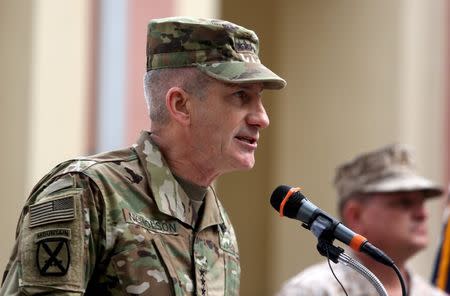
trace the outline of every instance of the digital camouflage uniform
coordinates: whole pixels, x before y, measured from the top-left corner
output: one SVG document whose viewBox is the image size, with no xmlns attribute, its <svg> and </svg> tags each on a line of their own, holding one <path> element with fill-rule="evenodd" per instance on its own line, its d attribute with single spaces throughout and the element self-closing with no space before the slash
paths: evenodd
<svg viewBox="0 0 450 296">
<path fill-rule="evenodd" d="M 58 291 L 65 295 L 79 294 L 116 295 L 132 294 L 143 295 L 238 295 L 240 270 L 238 249 L 233 228 L 213 189 L 209 188 L 204 201 L 204 214 L 195 228 L 196 218 L 190 200 L 174 178 L 157 147 L 150 140 L 149 133 L 144 132 L 137 145 L 131 148 L 65 162 L 59 165 L 34 188 L 21 215 L 14 253 L 6 271 L 7 278 L 1 292 L 7 295 L 20 292 L 37 293 L 51 291 L 53 295 Z"/>
<path fill-rule="evenodd" d="M 45 293 L 71 295 L 87 294 L 112 295 L 238 295 L 240 273 L 239 256 L 234 230 L 212 187 L 208 188 L 199 217 L 189 198 L 175 179 L 158 149 L 151 141 L 148 133 L 144 133 L 135 147 L 62 163 L 40 181 L 33 190 L 23 210 L 17 229 L 17 239 L 11 259 L 6 269 L 1 292 L 6 295 Z M 263 65 L 258 58 L 259 42 L 255 32 L 226 21 L 200 18 L 173 17 L 153 20 L 148 24 L 147 45 L 147 71 L 169 68 L 193 67 L 222 82 L 237 83 L 262 82 L 265 88 L 281 90 L 287 83 Z"/>
<path fill-rule="evenodd" d="M 332 274 L 327 262 L 323 262 L 312 266 L 306 269 L 288 281 L 276 296 L 346 296 L 341 287 Z M 330 263 L 337 277 L 347 291 L 348 295 L 355 296 L 378 296 L 378 293 L 368 280 L 350 267 L 340 263 L 338 264 Z M 444 292 L 433 287 L 422 278 L 416 274 L 409 272 L 410 280 L 410 291 L 409 296 L 446 296 Z"/>
</svg>

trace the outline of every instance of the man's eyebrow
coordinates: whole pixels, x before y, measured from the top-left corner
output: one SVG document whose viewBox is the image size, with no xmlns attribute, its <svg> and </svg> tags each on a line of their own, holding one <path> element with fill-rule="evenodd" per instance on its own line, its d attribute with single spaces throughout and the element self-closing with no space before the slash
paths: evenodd
<svg viewBox="0 0 450 296">
<path fill-rule="evenodd" d="M 224 83 L 226 87 L 231 88 L 237 88 L 249 90 L 252 89 L 252 88 L 254 84 L 252 83 L 241 83 L 243 84 L 235 83 Z M 262 92 L 264 89 L 263 85 L 261 83 L 261 86 L 259 92 Z"/>
<path fill-rule="evenodd" d="M 224 85 L 229 88 L 240 88 L 244 86 L 242 84 L 234 83 L 225 82 Z"/>
</svg>

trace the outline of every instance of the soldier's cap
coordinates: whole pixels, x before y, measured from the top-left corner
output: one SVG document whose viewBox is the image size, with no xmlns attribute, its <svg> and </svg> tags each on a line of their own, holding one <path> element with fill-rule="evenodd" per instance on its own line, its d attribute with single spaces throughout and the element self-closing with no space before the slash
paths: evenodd
<svg viewBox="0 0 450 296">
<path fill-rule="evenodd" d="M 171 17 L 151 20 L 148 25 L 147 42 L 147 71 L 157 69 L 187 67 L 196 67 L 209 76 L 224 82 L 235 83 L 245 83 L 262 82 L 265 88 L 272 89 L 280 89 L 286 86 L 286 81 L 261 64 L 258 54 L 259 50 L 259 41 L 257 35 L 252 31 L 227 21 L 212 19 L 185 17 Z"/>
<path fill-rule="evenodd" d="M 443 193 L 443 189 L 435 183 L 420 175 L 416 172 L 414 159 L 411 147 L 400 144 L 394 144 L 360 155 L 351 161 L 343 164 L 336 169 L 336 174 L 334 182 L 341 203 L 351 197 L 359 194 L 376 193 L 385 193 L 419 191 L 423 191 L 426 197 L 437 197 Z"/>
</svg>

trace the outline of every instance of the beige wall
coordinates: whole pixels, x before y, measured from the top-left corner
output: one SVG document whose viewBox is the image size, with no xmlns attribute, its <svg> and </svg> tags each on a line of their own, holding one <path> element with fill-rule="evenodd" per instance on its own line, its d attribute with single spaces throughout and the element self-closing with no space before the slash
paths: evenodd
<svg viewBox="0 0 450 296">
<path fill-rule="evenodd" d="M 30 72 L 31 78 L 30 107 L 30 120 L 28 128 L 31 132 L 30 139 L 33 149 L 28 149 L 27 188 L 31 188 L 37 181 L 59 162 L 83 154 L 86 147 L 85 141 L 87 128 L 86 123 L 87 86 L 88 68 L 88 44 L 89 38 L 88 31 L 89 19 L 88 0 L 69 0 L 71 1 L 46 0 L 34 2 L 32 13 L 32 50 L 31 54 L 32 62 Z"/>
<path fill-rule="evenodd" d="M 446 149 L 446 138 L 450 132 L 445 127 L 446 122 L 445 117 L 449 101 L 448 94 L 448 39 L 447 1 L 433 1 L 427 2 L 418 0 L 410 1 L 404 0 L 399 18 L 401 22 L 399 39 L 400 43 L 399 53 L 398 94 L 398 102 L 400 109 L 398 116 L 399 134 L 398 136 L 401 141 L 412 144 L 416 148 L 418 169 L 429 177 L 442 183 L 445 181 L 445 170 L 449 167 L 445 163 L 449 153 Z M 411 265 L 423 275 L 430 279 L 435 252 L 438 245 L 443 200 L 436 200 L 429 203 L 429 221 L 431 237 L 429 248 L 414 258 Z"/>
<path fill-rule="evenodd" d="M 29 146 L 27 125 L 29 121 L 29 99 L 31 39 L 31 9 L 28 1 L 22 0 L 0 1 L 0 65 L 2 65 L 0 69 L 0 162 L 4 168 L 0 170 L 0 196 L 1 200 L 0 213 L 1 220 L 0 227 L 0 270 L 4 269 L 14 238 L 14 231 L 17 220 L 25 195 L 27 151 Z"/>
<path fill-rule="evenodd" d="M 242 295 L 271 295 L 280 287 L 281 283 L 307 266 L 322 259 L 315 250 L 316 239 L 296 221 L 279 218 L 271 208 L 268 201 L 272 190 L 279 184 L 301 185 L 314 203 L 332 214 L 336 214 L 335 195 L 332 185 L 335 166 L 361 152 L 392 142 L 405 142 L 415 146 L 420 170 L 426 175 L 443 182 L 445 89 L 444 30 L 446 25 L 444 1 L 427 2 L 421 1 L 291 1 L 287 0 L 269 1 L 228 1 L 223 2 L 223 17 L 254 28 L 261 37 L 263 60 L 288 80 L 288 87 L 280 92 L 265 94 L 271 119 L 271 127 L 263 133 L 264 142 L 258 154 L 257 165 L 250 174 L 241 173 L 220 179 L 219 188 L 234 221 L 240 244 L 243 274 Z M 425 277 L 429 278 L 440 227 L 440 201 L 435 201 L 431 207 L 431 244 L 429 249 L 415 258 L 411 264 Z"/>
<path fill-rule="evenodd" d="M 14 232 L 19 214 L 27 195 L 35 183 L 56 164 L 68 158 L 83 154 L 86 146 L 85 105 L 86 91 L 88 24 L 88 1 L 61 1 L 57 0 L 27 1 L 8 0 L 0 2 L 1 35 L 0 78 L 2 85 L 0 115 L 0 137 L 3 141 L 1 146 L 0 161 L 7 169 L 1 170 L 0 185 L 1 198 L 3 205 L 0 209 L 1 225 L 0 269 L 3 271 L 14 242 Z"/>
</svg>

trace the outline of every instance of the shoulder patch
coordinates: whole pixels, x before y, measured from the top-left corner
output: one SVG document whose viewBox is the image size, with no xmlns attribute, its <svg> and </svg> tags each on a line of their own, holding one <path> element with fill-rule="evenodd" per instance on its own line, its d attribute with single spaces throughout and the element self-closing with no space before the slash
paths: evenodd
<svg viewBox="0 0 450 296">
<path fill-rule="evenodd" d="M 54 229 L 49 229 L 35 233 L 35 242 L 38 242 L 45 239 L 52 238 L 61 238 L 69 240 L 71 239 L 71 229 L 69 228 L 52 228 Z"/>
<path fill-rule="evenodd" d="M 28 205 L 28 212 L 24 215 L 23 222 L 24 227 L 21 229 L 19 266 L 21 275 L 20 287 L 34 289 L 34 287 L 52 287 L 56 290 L 69 290 L 75 292 L 84 292 L 84 280 L 83 275 L 86 269 L 86 254 L 85 245 L 88 238 L 85 234 L 85 220 L 83 214 L 83 192 L 73 189 L 57 196 L 44 196 L 36 203 Z"/>
<path fill-rule="evenodd" d="M 74 196 L 65 196 L 60 198 L 45 202 L 35 204 L 29 206 L 30 212 L 30 228 L 51 223 L 69 221 L 73 220 L 75 216 L 74 213 Z"/>
<path fill-rule="evenodd" d="M 68 239 L 59 237 L 54 237 L 52 238 L 46 238 L 39 241 L 37 246 L 36 257 L 37 268 L 42 276 L 62 276 L 66 274 L 69 268 L 70 264 L 70 252 L 69 243 Z"/>
</svg>

